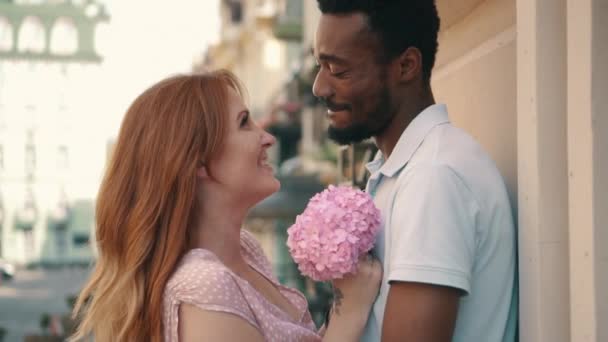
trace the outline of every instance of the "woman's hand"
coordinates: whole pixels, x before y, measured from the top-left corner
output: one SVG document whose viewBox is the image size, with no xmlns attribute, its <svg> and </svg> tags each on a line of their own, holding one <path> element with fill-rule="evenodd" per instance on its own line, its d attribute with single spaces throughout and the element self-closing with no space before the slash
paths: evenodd
<svg viewBox="0 0 608 342">
<path fill-rule="evenodd" d="M 337 279 L 332 282 L 334 290 L 334 301 L 332 310 L 336 314 L 340 315 L 348 311 L 357 314 L 363 314 L 366 318 L 378 294 L 382 277 L 382 267 L 378 259 L 369 254 L 367 254 L 359 259 L 358 270 L 356 274 L 350 274 L 341 279 Z"/>
<path fill-rule="evenodd" d="M 360 259 L 357 273 L 348 275 L 341 279 L 337 279 L 332 282 L 334 290 L 334 301 L 329 323 L 323 341 L 359 341 L 363 332 L 365 326 L 372 306 L 378 294 L 382 278 L 382 267 L 380 262 L 375 258 L 368 254 Z"/>
</svg>

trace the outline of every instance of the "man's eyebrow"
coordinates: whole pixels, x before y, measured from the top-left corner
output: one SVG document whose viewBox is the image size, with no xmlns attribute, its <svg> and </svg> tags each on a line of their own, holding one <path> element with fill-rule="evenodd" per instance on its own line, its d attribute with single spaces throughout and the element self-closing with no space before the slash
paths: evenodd
<svg viewBox="0 0 608 342">
<path fill-rule="evenodd" d="M 336 55 L 321 53 L 317 56 L 315 54 L 313 49 L 312 53 L 314 57 L 320 61 L 329 62 L 340 64 L 347 64 L 347 61 L 343 58 L 340 57 Z"/>
</svg>

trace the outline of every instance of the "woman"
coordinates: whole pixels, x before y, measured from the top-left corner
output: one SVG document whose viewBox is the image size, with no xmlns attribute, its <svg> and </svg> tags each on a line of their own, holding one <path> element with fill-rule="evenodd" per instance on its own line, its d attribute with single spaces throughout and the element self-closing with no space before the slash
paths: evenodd
<svg viewBox="0 0 608 342">
<path fill-rule="evenodd" d="M 94 272 L 79 297 L 75 310 L 82 320 L 74 340 L 93 335 L 97 342 L 116 341 L 305 341 L 321 340 L 314 328 L 304 297 L 297 291 L 281 286 L 271 272 L 269 263 L 255 239 L 241 228 L 249 208 L 279 189 L 279 184 L 267 162 L 266 150 L 275 143 L 275 139 L 255 124 L 243 103 L 241 89 L 236 78 L 228 72 L 220 71 L 205 74 L 176 76 L 160 82 L 141 94 L 131 106 L 124 119 L 111 161 L 97 199 L 96 217 L 99 257 Z M 379 286 L 381 271 L 377 261 L 362 261 L 359 273 L 334 283 L 340 298 L 322 340 L 327 341 L 358 341 Z"/>
</svg>

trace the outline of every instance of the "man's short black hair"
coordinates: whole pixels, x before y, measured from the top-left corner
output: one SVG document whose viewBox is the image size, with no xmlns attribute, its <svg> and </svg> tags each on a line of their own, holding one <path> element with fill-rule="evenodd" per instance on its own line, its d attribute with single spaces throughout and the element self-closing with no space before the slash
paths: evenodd
<svg viewBox="0 0 608 342">
<path fill-rule="evenodd" d="M 409 47 L 415 47 L 420 50 L 423 61 L 423 74 L 425 81 L 429 82 L 434 64 L 438 45 L 437 38 L 440 25 L 440 21 L 434 0 L 317 0 L 321 13 L 335 15 L 357 13 L 361 13 L 367 16 L 370 30 L 377 34 L 384 49 L 381 59 L 387 61 L 399 55 Z"/>
</svg>

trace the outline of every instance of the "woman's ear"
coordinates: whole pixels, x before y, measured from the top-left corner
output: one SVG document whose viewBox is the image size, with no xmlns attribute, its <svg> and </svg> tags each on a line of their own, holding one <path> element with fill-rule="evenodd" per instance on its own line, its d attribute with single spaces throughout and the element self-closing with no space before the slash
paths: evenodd
<svg viewBox="0 0 608 342">
<path fill-rule="evenodd" d="M 210 177 L 209 176 L 205 165 L 201 165 L 197 170 L 196 174 L 198 175 L 196 176 L 202 179 L 206 179 Z"/>
</svg>

